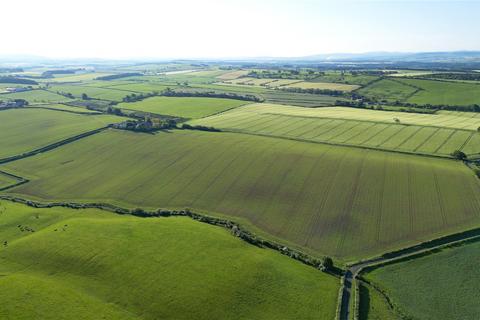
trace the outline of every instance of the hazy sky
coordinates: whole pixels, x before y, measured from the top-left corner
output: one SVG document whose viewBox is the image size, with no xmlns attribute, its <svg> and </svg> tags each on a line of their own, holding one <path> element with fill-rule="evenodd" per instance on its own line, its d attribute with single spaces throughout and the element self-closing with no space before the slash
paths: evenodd
<svg viewBox="0 0 480 320">
<path fill-rule="evenodd" d="M 150 57 L 157 58 L 287 56 L 300 56 L 323 53 L 385 51 L 425 51 L 480 50 L 480 1 L 421 1 L 407 0 L 403 1 L 305 0 L 197 0 L 128 0 L 16 0 L 2 1 L 0 25 L 1 34 L 0 55 L 27 54 L 54 57 L 89 57 L 112 58 Z"/>
</svg>

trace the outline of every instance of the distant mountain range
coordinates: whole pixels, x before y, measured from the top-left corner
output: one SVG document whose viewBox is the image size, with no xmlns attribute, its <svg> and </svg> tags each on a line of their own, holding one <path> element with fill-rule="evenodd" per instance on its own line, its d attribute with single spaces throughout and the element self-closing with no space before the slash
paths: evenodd
<svg viewBox="0 0 480 320">
<path fill-rule="evenodd" d="M 103 65 L 116 64 L 122 64 L 175 61 L 191 62 L 196 61 L 212 62 L 216 61 L 233 62 L 254 62 L 265 63 L 301 62 L 310 64 L 315 63 L 355 63 L 359 64 L 370 63 L 377 64 L 400 63 L 411 63 L 428 64 L 432 63 L 457 64 L 480 64 L 480 51 L 447 51 L 443 52 L 413 52 L 409 53 L 401 52 L 381 52 L 321 54 L 299 57 L 246 57 L 215 59 L 203 58 L 193 59 L 195 58 L 187 59 L 143 58 L 121 59 L 89 58 L 68 59 L 52 58 L 30 55 L 0 55 L 0 65 L 10 65 L 25 66 L 35 64 L 51 64 L 92 65 L 99 64 Z"/>
<path fill-rule="evenodd" d="M 388 61 L 395 62 L 421 62 L 444 63 L 450 63 L 459 62 L 463 63 L 474 62 L 480 62 L 480 51 L 453 51 L 451 52 L 421 52 L 411 53 L 389 52 L 375 52 L 361 53 L 357 54 L 353 53 L 323 54 L 308 56 L 298 58 L 294 60 L 318 61 L 325 62 L 332 61 L 330 62 L 349 61 L 355 62 L 364 61 L 380 61 L 384 62 Z"/>
</svg>

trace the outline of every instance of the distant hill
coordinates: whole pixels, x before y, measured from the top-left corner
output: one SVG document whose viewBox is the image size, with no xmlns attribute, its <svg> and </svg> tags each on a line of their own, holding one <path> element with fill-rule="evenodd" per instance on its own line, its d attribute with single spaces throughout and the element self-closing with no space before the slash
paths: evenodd
<svg viewBox="0 0 480 320">
<path fill-rule="evenodd" d="M 454 52 L 426 52 L 410 53 L 388 52 L 374 52 L 354 54 L 350 53 L 326 54 L 322 54 L 303 57 L 298 58 L 298 60 L 319 61 L 323 62 L 348 61 L 358 62 L 361 61 L 375 61 L 410 62 L 425 62 L 448 63 L 452 63 L 457 62 L 461 63 L 470 62 L 480 62 L 480 51 L 456 51 Z"/>
</svg>

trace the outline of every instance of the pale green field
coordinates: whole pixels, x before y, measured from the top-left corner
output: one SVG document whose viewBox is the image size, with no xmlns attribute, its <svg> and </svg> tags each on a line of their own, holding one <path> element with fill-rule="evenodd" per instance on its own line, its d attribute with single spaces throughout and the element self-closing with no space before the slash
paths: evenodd
<svg viewBox="0 0 480 320">
<path fill-rule="evenodd" d="M 70 75 L 56 75 L 54 78 L 43 80 L 45 82 L 83 82 L 93 80 L 99 77 L 103 76 L 112 75 L 112 73 L 100 73 L 92 72 L 94 73 L 89 73 Z"/>
<path fill-rule="evenodd" d="M 294 88 L 309 89 L 332 90 L 344 91 L 348 92 L 360 88 L 360 86 L 356 85 L 352 85 L 340 83 L 318 82 L 309 82 L 303 81 L 305 82 L 299 82 L 292 84 L 284 86 L 286 88 Z"/>
<path fill-rule="evenodd" d="M 126 96 L 135 91 L 132 91 L 119 89 L 115 87 L 111 88 L 104 88 L 87 86 L 73 85 L 51 85 L 48 91 L 57 92 L 64 92 L 73 94 L 77 98 L 81 98 L 83 93 L 87 94 L 90 98 L 105 100 L 120 101 Z"/>
<path fill-rule="evenodd" d="M 118 215 L 98 210 L 76 210 L 61 208 L 37 209 L 0 200 L 0 300 L 0 314 L 2 319 L 236 319 L 334 319 L 339 280 L 271 250 L 258 248 L 232 236 L 227 230 L 184 218 L 140 218 Z"/>
<path fill-rule="evenodd" d="M 153 135 L 116 130 L 108 130 L 43 154 L 7 164 L 1 169 L 28 178 L 32 181 L 7 192 L 25 197 L 49 200 L 98 201 L 118 203 L 124 206 L 190 208 L 201 211 L 232 217 L 247 225 L 256 232 L 317 254 L 326 254 L 345 260 L 366 257 L 448 233 L 476 226 L 480 223 L 480 184 L 473 172 L 460 162 L 408 155 L 325 145 L 231 133 L 215 133 L 185 130 L 179 130 Z"/>
<path fill-rule="evenodd" d="M 93 110 L 89 110 L 85 108 L 80 107 L 76 107 L 63 104 L 43 104 L 39 105 L 30 105 L 26 107 L 31 109 L 40 108 L 44 108 L 53 109 L 61 111 L 67 111 L 79 113 L 93 113 L 102 114 L 99 112 L 97 112 Z"/>
<path fill-rule="evenodd" d="M 119 108 L 163 115 L 177 116 L 185 118 L 199 118 L 224 111 L 230 109 L 238 107 L 249 102 L 246 101 L 237 100 L 231 99 L 209 98 L 197 97 L 153 97 L 138 102 L 128 103 L 122 103 L 118 105 Z"/>
<path fill-rule="evenodd" d="M 103 127 L 111 123 L 120 122 L 124 118 L 108 115 L 83 115 L 51 110 L 25 108 L 23 109 L 15 109 L 0 111 L 0 153 L 0 159 L 24 153 L 85 132 Z"/>
<path fill-rule="evenodd" d="M 152 82 L 146 82 L 142 83 L 137 83 L 115 84 L 107 88 L 116 89 L 131 91 L 141 93 L 148 93 L 157 91 L 159 92 L 164 90 L 168 88 L 169 86 L 162 83 Z"/>
<path fill-rule="evenodd" d="M 219 129 L 272 136 L 316 142 L 339 144 L 413 153 L 449 156 L 454 150 L 461 150 L 470 155 L 480 154 L 480 134 L 475 130 L 480 124 L 480 119 L 449 113 L 433 114 L 420 114 L 336 107 L 311 108 L 266 104 L 251 104 L 223 113 L 190 122 L 194 125 L 212 126 Z"/>
<path fill-rule="evenodd" d="M 58 94 L 39 89 L 38 90 L 34 90 L 22 92 L 15 93 L 5 94 L 0 95 L 0 100 L 17 99 L 23 99 L 27 100 L 31 104 L 38 104 L 49 103 L 62 102 L 71 101 L 71 99 Z"/>
<path fill-rule="evenodd" d="M 227 73 L 225 73 L 216 77 L 217 78 L 221 80 L 233 80 L 246 75 L 251 71 L 245 70 L 234 70 L 236 71 L 231 71 Z"/>
</svg>

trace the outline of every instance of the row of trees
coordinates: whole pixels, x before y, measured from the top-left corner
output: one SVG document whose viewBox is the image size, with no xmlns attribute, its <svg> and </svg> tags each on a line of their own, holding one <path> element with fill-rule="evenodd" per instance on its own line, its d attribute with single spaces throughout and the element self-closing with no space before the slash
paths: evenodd
<svg viewBox="0 0 480 320">
<path fill-rule="evenodd" d="M 1 77 L 0 78 L 0 83 L 22 84 L 31 85 L 38 85 L 38 82 L 35 81 L 30 79 L 20 78 L 12 76 L 3 76 Z"/>
</svg>

